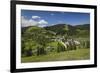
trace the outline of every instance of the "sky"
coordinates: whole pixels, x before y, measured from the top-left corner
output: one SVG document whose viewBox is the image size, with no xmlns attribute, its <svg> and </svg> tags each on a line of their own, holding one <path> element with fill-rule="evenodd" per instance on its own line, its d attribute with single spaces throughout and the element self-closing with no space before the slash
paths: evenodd
<svg viewBox="0 0 100 73">
<path fill-rule="evenodd" d="M 60 12 L 56 11 L 58 12 L 54 11 L 43 11 L 29 10 L 21 10 L 21 23 L 22 27 L 33 26 L 37 26 L 41 27 L 50 26 L 58 24 L 67 24 L 75 26 L 75 25 L 90 24 L 90 14 L 88 13 L 84 13 L 80 12 L 82 13 L 76 12 L 62 12 L 58 11 Z"/>
</svg>

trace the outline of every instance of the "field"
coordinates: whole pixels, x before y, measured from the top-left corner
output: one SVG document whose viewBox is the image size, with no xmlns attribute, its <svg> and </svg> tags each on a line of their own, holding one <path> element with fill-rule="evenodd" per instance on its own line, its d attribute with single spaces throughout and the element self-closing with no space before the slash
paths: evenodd
<svg viewBox="0 0 100 73">
<path fill-rule="evenodd" d="M 30 62 L 41 62 L 54 61 L 62 61 L 66 60 L 64 61 L 73 60 L 85 60 L 90 58 L 90 49 L 88 48 L 86 49 L 79 49 L 67 51 L 61 52 L 60 53 L 54 52 L 49 53 L 51 54 L 37 56 L 36 56 L 22 57 L 21 60 L 21 62 L 25 63 Z"/>
</svg>

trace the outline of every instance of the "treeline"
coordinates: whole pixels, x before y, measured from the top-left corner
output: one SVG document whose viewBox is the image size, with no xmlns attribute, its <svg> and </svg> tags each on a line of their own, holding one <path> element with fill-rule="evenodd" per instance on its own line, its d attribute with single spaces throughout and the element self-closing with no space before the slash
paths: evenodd
<svg viewBox="0 0 100 73">
<path fill-rule="evenodd" d="M 35 55 L 36 56 L 50 54 L 48 53 L 55 52 L 60 53 L 61 52 L 73 50 L 80 49 L 86 49 L 90 48 L 90 41 L 88 40 L 82 41 L 82 39 L 79 45 L 75 44 L 75 42 L 69 43 L 70 44 L 65 46 L 60 42 L 56 42 L 57 44 L 56 49 L 55 47 L 47 46 L 46 47 L 46 43 L 44 44 L 43 44 L 39 45 L 41 44 L 37 45 L 38 46 L 34 49 L 32 49 L 32 46 L 28 45 L 29 47 L 26 51 L 26 48 L 25 50 L 23 46 L 22 49 L 23 47 L 22 52 L 22 56 L 30 56 Z M 43 43 L 45 42 L 40 41 Z M 47 48 L 48 47 L 50 48 Z"/>
</svg>

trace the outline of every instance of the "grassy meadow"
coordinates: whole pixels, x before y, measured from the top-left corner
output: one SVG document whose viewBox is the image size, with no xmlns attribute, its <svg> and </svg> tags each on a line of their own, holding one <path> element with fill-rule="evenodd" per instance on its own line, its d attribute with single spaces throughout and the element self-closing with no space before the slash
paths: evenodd
<svg viewBox="0 0 100 73">
<path fill-rule="evenodd" d="M 25 63 L 30 62 L 41 62 L 54 61 L 62 61 L 75 60 L 85 60 L 90 59 L 90 49 L 76 49 L 78 50 L 65 51 L 66 52 L 56 53 L 51 53 L 47 55 L 33 56 L 27 57 L 23 57 L 21 60 L 21 62 Z"/>
</svg>

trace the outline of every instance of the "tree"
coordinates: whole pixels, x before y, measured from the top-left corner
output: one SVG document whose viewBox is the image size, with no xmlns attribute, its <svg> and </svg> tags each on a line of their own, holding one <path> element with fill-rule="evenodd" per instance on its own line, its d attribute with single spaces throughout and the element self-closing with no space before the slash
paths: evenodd
<svg viewBox="0 0 100 73">
<path fill-rule="evenodd" d="M 58 54 L 60 52 L 62 52 L 66 50 L 66 48 L 61 42 L 58 42 L 57 46 L 58 44 L 57 50 Z"/>
<path fill-rule="evenodd" d="M 38 46 L 37 49 L 37 56 L 41 55 L 45 55 L 46 53 L 46 51 L 42 45 L 42 47 Z"/>
</svg>

